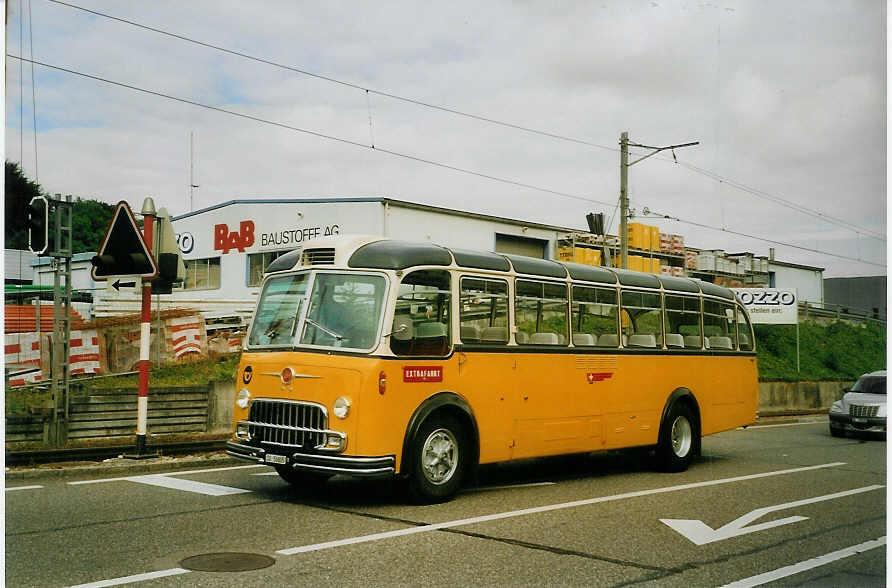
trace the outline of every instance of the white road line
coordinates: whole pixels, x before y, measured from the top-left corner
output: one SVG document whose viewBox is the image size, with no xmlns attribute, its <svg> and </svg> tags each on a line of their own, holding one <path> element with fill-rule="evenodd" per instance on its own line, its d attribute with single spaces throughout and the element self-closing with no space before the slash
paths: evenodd
<svg viewBox="0 0 892 588">
<path fill-rule="evenodd" d="M 41 485 L 28 485 L 30 486 L 12 487 L 7 487 L 6 486 L 5 491 L 12 491 L 20 490 L 39 489 L 44 487 Z"/>
<path fill-rule="evenodd" d="M 505 490 L 516 488 L 523 488 L 544 486 L 555 485 L 555 482 L 537 482 L 535 483 L 509 484 L 505 485 L 480 487 L 472 487 L 462 491 L 462 493 L 469 493 L 490 491 Z"/>
<path fill-rule="evenodd" d="M 234 494 L 247 493 L 252 491 L 243 489 L 182 479 L 163 475 L 147 475 L 128 478 L 129 481 L 150 485 L 212 496 L 221 496 Z"/>
<path fill-rule="evenodd" d="M 726 585 L 721 588 L 747 588 L 757 586 L 784 578 L 858 554 L 886 545 L 886 536 L 852 546 L 778 569 L 747 578 L 742 579 Z"/>
<path fill-rule="evenodd" d="M 100 588 L 125 584 L 188 573 L 190 570 L 179 568 L 172 568 L 170 569 L 134 575 L 72 586 L 68 588 Z"/>
<path fill-rule="evenodd" d="M 267 467 L 263 465 L 258 464 L 256 465 L 249 465 L 213 468 L 177 471 L 161 474 L 154 474 L 157 475 L 171 476 L 188 475 L 202 473 L 224 471 L 236 470 L 252 468 Z M 119 481 L 130 481 L 134 476 L 126 477 L 104 478 L 103 479 L 87 480 L 68 482 L 69 485 L 77 485 L 101 483 Z"/>
<path fill-rule="evenodd" d="M 278 550 L 277 554 L 288 555 L 328 549 L 344 546 L 439 530 L 449 528 L 559 510 L 581 506 L 678 491 L 712 486 L 802 472 L 844 465 L 844 461 L 831 463 L 762 473 L 679 485 L 594 498 L 511 511 L 452 521 L 402 529 L 386 532 Z"/>
</svg>

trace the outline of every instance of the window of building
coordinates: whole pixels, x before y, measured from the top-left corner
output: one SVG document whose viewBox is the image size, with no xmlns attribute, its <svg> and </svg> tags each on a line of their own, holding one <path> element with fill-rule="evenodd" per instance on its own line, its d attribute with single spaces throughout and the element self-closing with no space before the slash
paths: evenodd
<svg viewBox="0 0 892 588">
<path fill-rule="evenodd" d="M 700 322 L 700 299 L 692 296 L 685 296 L 665 295 L 665 304 L 666 346 L 670 349 L 680 348 L 695 349 L 702 349 L 702 338 Z"/>
<path fill-rule="evenodd" d="M 734 305 L 712 300 L 704 300 L 703 309 L 704 336 L 710 349 L 731 350 L 736 349 L 736 322 Z"/>
<path fill-rule="evenodd" d="M 515 321 L 517 328 L 517 343 L 524 344 L 566 345 L 568 329 L 567 302 L 567 285 L 563 284 L 522 280 L 516 280 Z"/>
<path fill-rule="evenodd" d="M 260 286 L 266 269 L 272 261 L 291 250 L 283 250 L 281 251 L 275 251 L 247 254 L 247 286 Z"/>
<path fill-rule="evenodd" d="M 462 277 L 460 284 L 460 336 L 463 343 L 480 344 L 507 344 L 509 340 L 508 307 L 508 285 L 506 281 L 466 277 Z"/>
<path fill-rule="evenodd" d="M 623 291 L 622 296 L 622 324 L 624 345 L 631 347 L 646 347 L 653 348 L 662 346 L 662 312 L 659 294 L 635 291 Z"/>
<path fill-rule="evenodd" d="M 208 258 L 189 260 L 184 260 L 185 272 L 182 289 L 185 290 L 207 290 L 220 288 L 220 257 Z"/>
<path fill-rule="evenodd" d="M 419 270 L 405 276 L 399 286 L 390 340 L 391 350 L 398 355 L 442 356 L 447 354 L 450 346 L 450 276 L 448 272 L 440 270 Z"/>
<path fill-rule="evenodd" d="M 572 318 L 573 334 L 572 339 L 575 346 L 595 346 L 618 347 L 618 307 L 616 290 L 612 289 L 574 286 L 572 296 Z"/>
</svg>

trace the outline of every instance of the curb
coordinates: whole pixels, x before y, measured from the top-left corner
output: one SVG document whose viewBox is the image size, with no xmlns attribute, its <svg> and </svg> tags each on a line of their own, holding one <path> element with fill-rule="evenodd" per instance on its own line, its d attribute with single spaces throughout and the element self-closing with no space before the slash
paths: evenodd
<svg viewBox="0 0 892 588">
<path fill-rule="evenodd" d="M 179 456 L 165 456 L 137 460 L 121 457 L 112 458 L 99 462 L 80 462 L 54 463 L 31 467 L 19 466 L 6 468 L 5 481 L 7 486 L 12 482 L 28 481 L 44 479 L 58 479 L 72 477 L 125 477 L 133 475 L 156 473 L 180 469 L 185 466 L 190 468 L 221 467 L 233 465 L 244 465 L 246 461 L 229 456 L 222 451 L 210 453 Z"/>
</svg>

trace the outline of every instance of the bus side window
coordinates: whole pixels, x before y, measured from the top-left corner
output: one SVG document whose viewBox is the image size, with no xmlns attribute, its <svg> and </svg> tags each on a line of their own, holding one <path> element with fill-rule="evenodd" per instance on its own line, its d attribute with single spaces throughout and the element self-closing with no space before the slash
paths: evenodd
<svg viewBox="0 0 892 588">
<path fill-rule="evenodd" d="M 622 303 L 623 309 L 628 315 L 628 332 L 624 323 L 624 341 L 628 341 L 628 347 L 646 347 L 651 348 L 662 347 L 662 307 L 659 294 L 634 291 L 623 291 L 622 296 Z"/>
<path fill-rule="evenodd" d="M 524 344 L 568 345 L 567 284 L 516 280 L 515 321 L 518 330 L 517 343 Z"/>
<path fill-rule="evenodd" d="M 463 343 L 468 344 L 505 345 L 509 340 L 508 317 L 508 285 L 506 281 L 464 277 L 460 281 L 460 319 L 461 329 L 460 336 Z"/>
<path fill-rule="evenodd" d="M 690 296 L 683 296 L 665 295 L 665 304 L 666 346 L 670 349 L 682 348 L 693 349 L 702 349 L 702 337 L 700 323 L 700 303 L 699 298 Z"/>
<path fill-rule="evenodd" d="M 431 356 L 442 356 L 447 354 L 450 346 L 450 276 L 448 272 L 440 270 L 418 270 L 405 276 L 399 286 L 390 340 L 391 350 L 398 355 Z"/>
<path fill-rule="evenodd" d="M 612 289 L 573 286 L 571 305 L 573 334 L 572 339 L 575 346 L 592 346 L 617 347 L 618 340 L 617 299 L 616 291 Z"/>
<path fill-rule="evenodd" d="M 735 350 L 737 345 L 736 328 L 736 323 L 734 315 L 735 309 L 734 305 L 712 300 L 704 300 L 704 310 L 703 314 L 704 332 L 709 348 L 713 350 Z"/>
<path fill-rule="evenodd" d="M 739 349 L 742 351 L 754 351 L 754 342 L 753 331 L 746 313 L 741 308 L 737 308 L 737 325 L 738 331 Z"/>
</svg>

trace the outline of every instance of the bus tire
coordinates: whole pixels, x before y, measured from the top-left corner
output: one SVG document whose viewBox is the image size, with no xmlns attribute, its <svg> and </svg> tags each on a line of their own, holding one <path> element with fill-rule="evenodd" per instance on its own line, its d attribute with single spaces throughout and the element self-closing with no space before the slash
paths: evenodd
<svg viewBox="0 0 892 588">
<path fill-rule="evenodd" d="M 668 472 L 680 472 L 686 470 L 691 463 L 697 444 L 699 432 L 699 426 L 690 408 L 686 402 L 675 401 L 671 406 L 661 426 L 657 449 L 656 450 L 657 466 L 660 470 Z"/>
<path fill-rule="evenodd" d="M 319 474 L 298 470 L 286 465 L 276 465 L 274 468 L 281 478 L 293 487 L 298 489 L 307 490 L 321 487 L 331 476 L 327 474 Z"/>
<path fill-rule="evenodd" d="M 470 455 L 468 437 L 462 424 L 449 414 L 435 414 L 422 423 L 413 439 L 411 448 L 412 456 L 408 482 L 410 496 L 415 503 L 426 504 L 443 502 L 453 497 L 459 489 L 466 470 L 466 461 Z"/>
</svg>

